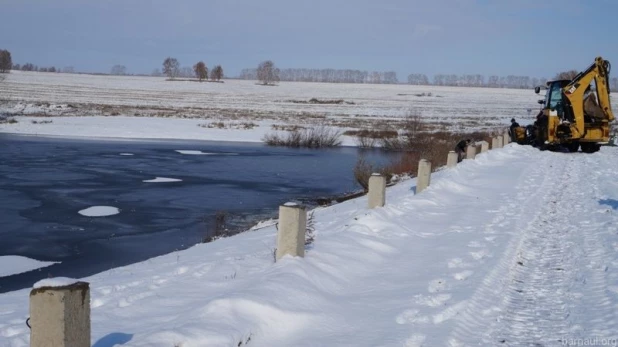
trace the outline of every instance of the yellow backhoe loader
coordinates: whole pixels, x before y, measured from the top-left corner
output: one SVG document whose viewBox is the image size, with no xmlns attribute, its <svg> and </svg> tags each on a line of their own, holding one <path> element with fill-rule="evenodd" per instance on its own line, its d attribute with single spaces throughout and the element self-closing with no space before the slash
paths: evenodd
<svg viewBox="0 0 618 347">
<path fill-rule="evenodd" d="M 598 151 L 601 145 L 610 142 L 610 124 L 614 119 L 610 101 L 609 75 L 611 67 L 610 62 L 598 56 L 592 65 L 571 80 L 557 80 L 547 82 L 547 91 L 544 100 L 538 100 L 542 107 L 534 124 L 525 129 L 525 140 L 517 139 L 529 143 L 542 149 L 554 150 L 564 148 L 571 152 L 577 152 L 581 146 L 582 152 L 591 153 Z M 540 93 L 540 87 L 535 87 L 535 93 Z M 522 129 L 517 129 L 521 135 Z"/>
</svg>

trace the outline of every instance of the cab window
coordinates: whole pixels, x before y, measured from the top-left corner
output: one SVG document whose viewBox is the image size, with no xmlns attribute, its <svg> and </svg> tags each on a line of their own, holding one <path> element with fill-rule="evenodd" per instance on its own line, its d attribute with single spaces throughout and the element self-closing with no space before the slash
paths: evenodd
<svg viewBox="0 0 618 347">
<path fill-rule="evenodd" d="M 549 99 L 547 104 L 550 109 L 556 109 L 558 105 L 562 102 L 562 89 L 559 84 L 560 83 L 553 83 L 551 87 L 550 92 L 547 94 Z"/>
</svg>

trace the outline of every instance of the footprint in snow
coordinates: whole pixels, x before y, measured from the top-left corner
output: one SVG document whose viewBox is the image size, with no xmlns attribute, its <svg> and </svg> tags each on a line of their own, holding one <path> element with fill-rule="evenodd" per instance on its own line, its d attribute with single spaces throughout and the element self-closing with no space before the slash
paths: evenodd
<svg viewBox="0 0 618 347">
<path fill-rule="evenodd" d="M 433 316 L 433 323 L 436 324 L 440 324 L 455 317 L 456 316 L 466 307 L 467 303 L 466 301 L 462 301 L 460 302 L 455 304 L 451 306 L 439 313 Z"/>
<path fill-rule="evenodd" d="M 472 241 L 468 243 L 468 247 L 473 248 L 480 248 L 484 247 L 484 244 L 480 242 L 476 241 Z"/>
<path fill-rule="evenodd" d="M 97 308 L 106 304 L 107 301 L 101 298 L 95 298 L 91 300 L 91 308 Z"/>
<path fill-rule="evenodd" d="M 451 299 L 451 294 L 440 294 L 427 296 L 418 294 L 420 295 L 415 295 L 415 301 L 416 303 L 424 306 L 433 307 L 443 306 L 447 301 Z"/>
<path fill-rule="evenodd" d="M 175 275 L 180 275 L 186 273 L 189 269 L 189 268 L 185 266 L 180 266 L 182 267 L 177 268 L 175 272 Z"/>
<path fill-rule="evenodd" d="M 118 303 L 118 307 L 122 308 L 130 306 L 135 302 L 139 301 L 141 300 L 155 295 L 155 293 L 146 291 L 137 294 L 131 295 L 125 298 L 121 298 Z"/>
<path fill-rule="evenodd" d="M 457 280 L 461 281 L 465 280 L 473 274 L 474 272 L 469 270 L 465 270 L 467 271 L 464 271 L 454 274 L 454 278 Z"/>
<path fill-rule="evenodd" d="M 420 313 L 418 310 L 410 309 L 399 314 L 396 318 L 396 322 L 401 325 L 405 324 L 420 323 L 427 323 L 430 321 L 429 317 L 420 315 Z"/>
<path fill-rule="evenodd" d="M 447 289 L 447 285 L 445 280 L 443 279 L 436 279 L 431 281 L 430 280 L 428 287 L 428 291 L 431 293 L 437 293 L 443 291 Z"/>
<path fill-rule="evenodd" d="M 488 250 L 484 249 L 476 252 L 470 252 L 470 255 L 476 260 L 481 260 L 485 258 L 490 256 L 490 252 Z"/>
<path fill-rule="evenodd" d="M 454 258 L 448 261 L 448 268 L 454 269 L 459 268 L 467 268 L 472 267 L 472 265 L 463 261 L 461 258 Z"/>
<path fill-rule="evenodd" d="M 426 339 L 426 336 L 421 334 L 414 334 L 407 339 L 404 344 L 405 347 L 419 347 L 423 346 Z"/>
</svg>

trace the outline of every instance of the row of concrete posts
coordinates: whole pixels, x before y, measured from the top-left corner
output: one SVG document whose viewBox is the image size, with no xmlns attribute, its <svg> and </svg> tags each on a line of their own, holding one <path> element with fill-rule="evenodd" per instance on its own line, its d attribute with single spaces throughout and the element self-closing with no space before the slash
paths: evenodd
<svg viewBox="0 0 618 347">
<path fill-rule="evenodd" d="M 89 347 L 91 338 L 90 315 L 90 293 L 89 284 L 85 282 L 77 282 L 66 286 L 44 287 L 32 289 L 30 296 L 30 312 L 29 325 L 31 329 L 31 347 Z M 279 207 L 279 218 L 277 238 L 276 261 L 287 255 L 304 257 L 305 243 L 305 236 L 307 225 L 307 208 L 297 203 L 287 203 Z M 368 193 L 368 208 L 372 209 L 385 206 L 386 200 L 386 177 L 380 174 L 374 174 L 369 178 Z M 421 159 L 418 166 L 416 194 L 420 193 L 430 185 L 432 163 L 425 159 Z M 474 159 L 477 153 L 482 153 L 489 150 L 489 145 L 485 140 L 468 145 L 466 159 Z M 491 149 L 500 148 L 509 143 L 508 133 L 492 138 Z M 457 165 L 457 153 L 450 151 L 447 158 L 447 167 L 453 167 Z"/>
<path fill-rule="evenodd" d="M 299 256 L 303 258 L 304 254 L 305 237 L 307 218 L 307 213 L 306 208 L 298 204 L 292 203 L 287 203 L 279 207 L 279 219 L 277 239 L 276 260 L 286 255 Z M 384 206 L 386 202 L 386 176 L 375 173 L 369 178 L 368 187 L 368 208 L 371 209 Z M 416 193 L 417 195 L 430 186 L 431 177 L 432 163 L 425 159 L 421 159 L 418 166 Z M 466 156 L 467 159 L 474 159 L 477 153 L 482 153 L 489 150 L 489 145 L 485 140 L 468 145 Z M 501 135 L 497 136 L 492 139 L 492 149 L 500 148 L 509 143 L 508 131 Z M 457 165 L 457 153 L 453 151 L 448 153 L 447 162 L 447 167 L 452 167 Z"/>
</svg>

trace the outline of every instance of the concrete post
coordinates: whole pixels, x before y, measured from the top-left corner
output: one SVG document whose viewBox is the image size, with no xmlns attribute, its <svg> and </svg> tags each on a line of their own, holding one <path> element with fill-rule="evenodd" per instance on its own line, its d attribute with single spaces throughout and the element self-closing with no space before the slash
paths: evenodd
<svg viewBox="0 0 618 347">
<path fill-rule="evenodd" d="M 457 165 L 458 161 L 458 155 L 455 151 L 451 151 L 448 153 L 447 160 L 447 167 L 454 167 Z"/>
<path fill-rule="evenodd" d="M 503 135 L 503 146 L 505 146 L 511 142 L 510 136 L 508 132 L 509 131 L 505 131 Z"/>
<path fill-rule="evenodd" d="M 431 169 L 431 162 L 425 159 L 422 159 L 419 161 L 417 179 L 416 194 L 420 193 L 430 185 Z"/>
<path fill-rule="evenodd" d="M 378 173 L 373 173 L 369 179 L 368 188 L 368 206 L 371 210 L 376 207 L 383 207 L 385 204 L 385 195 L 386 181 L 386 177 Z"/>
<path fill-rule="evenodd" d="M 30 347 L 91 347 L 90 301 L 89 282 L 77 282 L 63 286 L 44 286 L 30 290 L 30 324 L 31 328 Z"/>
<path fill-rule="evenodd" d="M 276 254 L 276 260 L 278 260 L 284 256 L 288 255 L 304 257 L 305 236 L 307 219 L 307 212 L 305 207 L 295 203 L 288 202 L 280 206 L 279 211 L 279 217 Z"/>
<path fill-rule="evenodd" d="M 481 144 L 481 153 L 487 152 L 489 149 L 489 143 L 486 141 L 482 141 L 480 142 Z"/>
<path fill-rule="evenodd" d="M 497 137 L 498 148 L 502 148 L 503 146 L 503 136 L 500 135 L 498 136 Z"/>
<path fill-rule="evenodd" d="M 492 140 L 492 144 L 491 149 L 495 149 L 499 148 L 498 145 L 498 141 L 497 137 L 493 137 Z"/>
<path fill-rule="evenodd" d="M 471 145 L 467 146 L 466 155 L 466 159 L 475 159 L 476 153 L 476 146 L 473 144 L 469 144 Z"/>
</svg>

